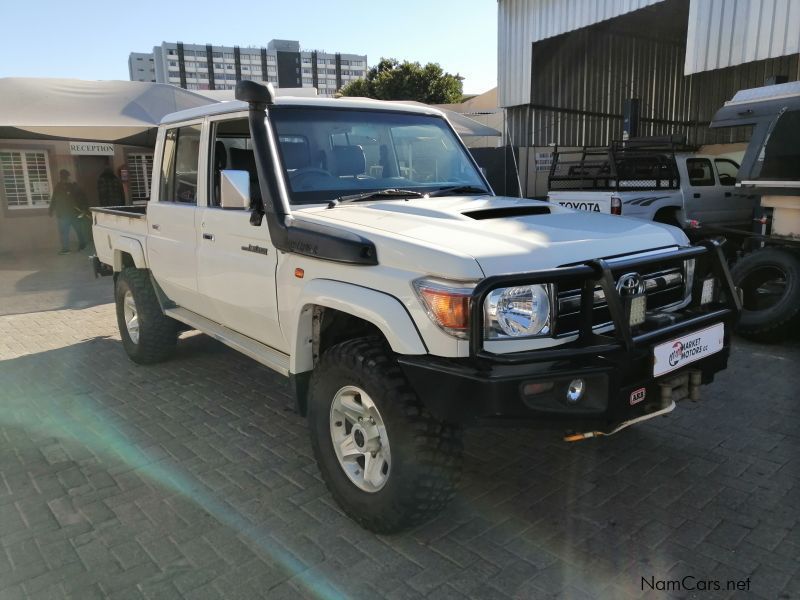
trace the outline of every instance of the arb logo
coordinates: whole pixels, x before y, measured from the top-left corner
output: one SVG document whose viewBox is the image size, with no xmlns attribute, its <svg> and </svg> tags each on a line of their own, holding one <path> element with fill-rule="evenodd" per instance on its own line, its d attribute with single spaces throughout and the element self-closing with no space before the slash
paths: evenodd
<svg viewBox="0 0 800 600">
<path fill-rule="evenodd" d="M 630 405 L 634 405 L 644 400 L 646 396 L 646 388 L 643 387 L 633 391 L 630 396 Z"/>
</svg>

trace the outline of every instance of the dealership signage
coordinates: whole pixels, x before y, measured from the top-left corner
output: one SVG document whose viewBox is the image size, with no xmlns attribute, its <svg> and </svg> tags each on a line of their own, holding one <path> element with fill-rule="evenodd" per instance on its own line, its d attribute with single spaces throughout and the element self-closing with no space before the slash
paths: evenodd
<svg viewBox="0 0 800 600">
<path fill-rule="evenodd" d="M 114 144 L 108 143 L 82 142 L 73 141 L 69 141 L 70 155 L 96 155 L 113 156 L 115 151 Z"/>
</svg>

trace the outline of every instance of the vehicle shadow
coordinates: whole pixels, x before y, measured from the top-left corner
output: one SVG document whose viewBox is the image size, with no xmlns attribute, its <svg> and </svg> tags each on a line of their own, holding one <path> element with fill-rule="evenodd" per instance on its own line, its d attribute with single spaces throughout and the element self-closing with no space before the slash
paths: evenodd
<svg viewBox="0 0 800 600">
<path fill-rule="evenodd" d="M 0 258 L 0 316 L 65 309 L 82 309 L 113 302 L 113 289 L 110 278 L 95 279 L 89 260 L 89 254 L 87 250 L 63 256 L 50 255 L 8 256 Z"/>
</svg>

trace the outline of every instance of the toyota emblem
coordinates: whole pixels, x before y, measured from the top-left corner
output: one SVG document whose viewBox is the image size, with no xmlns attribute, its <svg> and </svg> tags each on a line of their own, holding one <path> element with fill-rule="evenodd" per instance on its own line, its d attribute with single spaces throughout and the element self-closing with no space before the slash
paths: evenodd
<svg viewBox="0 0 800 600">
<path fill-rule="evenodd" d="M 629 274 L 622 275 L 617 282 L 616 287 L 617 290 L 621 296 L 626 297 L 644 294 L 646 290 L 646 286 L 644 281 L 638 273 L 627 273 Z"/>
</svg>

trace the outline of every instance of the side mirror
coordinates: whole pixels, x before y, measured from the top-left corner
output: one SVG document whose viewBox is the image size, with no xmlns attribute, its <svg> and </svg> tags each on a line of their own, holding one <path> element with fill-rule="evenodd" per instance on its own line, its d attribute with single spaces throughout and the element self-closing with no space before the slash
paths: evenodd
<svg viewBox="0 0 800 600">
<path fill-rule="evenodd" d="M 248 171 L 240 170 L 221 170 L 220 187 L 221 207 L 224 209 L 246 209 L 250 208 L 250 175 Z"/>
</svg>

